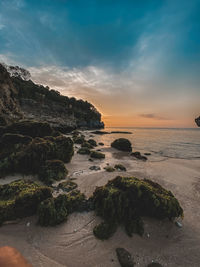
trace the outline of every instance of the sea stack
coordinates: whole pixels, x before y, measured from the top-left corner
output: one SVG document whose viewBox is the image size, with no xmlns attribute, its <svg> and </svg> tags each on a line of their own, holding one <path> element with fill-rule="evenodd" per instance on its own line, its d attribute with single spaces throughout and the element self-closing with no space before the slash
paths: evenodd
<svg viewBox="0 0 200 267">
<path fill-rule="evenodd" d="M 198 127 L 200 127 L 200 115 L 199 117 L 195 119 L 195 121 Z"/>
</svg>

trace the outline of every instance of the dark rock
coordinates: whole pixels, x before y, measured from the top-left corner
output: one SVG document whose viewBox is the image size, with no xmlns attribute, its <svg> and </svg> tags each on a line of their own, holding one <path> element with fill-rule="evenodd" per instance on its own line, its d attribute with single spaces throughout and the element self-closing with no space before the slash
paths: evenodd
<svg viewBox="0 0 200 267">
<path fill-rule="evenodd" d="M 64 179 L 68 173 L 67 169 L 66 169 L 64 164 L 62 161 L 58 160 L 47 160 L 44 165 L 44 167 L 43 165 L 39 171 L 39 175 L 38 176 L 41 181 L 48 185 L 51 185 L 54 181 L 58 181 Z"/>
<path fill-rule="evenodd" d="M 110 132 L 102 131 L 96 130 L 98 131 L 95 131 L 91 132 L 91 133 L 99 135 L 110 134 Z"/>
<path fill-rule="evenodd" d="M 111 147 L 115 148 L 122 151 L 128 151 L 128 152 L 132 151 L 132 148 L 131 143 L 128 139 L 122 138 L 118 138 L 120 139 L 117 139 L 111 143 Z"/>
<path fill-rule="evenodd" d="M 123 177 L 117 176 L 116 178 L 108 182 L 105 186 L 97 187 L 93 194 L 92 198 L 94 203 L 94 208 L 98 216 L 101 216 L 108 225 L 116 224 L 117 225 L 124 225 L 127 234 L 131 237 L 134 232 L 142 236 L 144 232 L 144 225 L 141 217 L 146 216 L 162 219 L 168 218 L 170 220 L 183 215 L 183 211 L 178 201 L 171 192 L 163 188 L 158 184 L 146 179 L 142 180 L 132 177 Z"/>
<path fill-rule="evenodd" d="M 100 152 L 95 151 L 91 151 L 90 156 L 92 158 L 100 159 L 104 159 L 105 158 L 105 154 L 104 154 Z"/>
<path fill-rule="evenodd" d="M 144 153 L 144 155 L 149 156 L 152 154 L 150 153 Z"/>
<path fill-rule="evenodd" d="M 19 180 L 9 183 L 11 184 L 0 185 L 0 224 L 8 220 L 12 220 L 25 217 L 30 216 L 36 213 L 39 204 L 44 200 L 52 196 L 51 189 L 45 186 L 39 186 L 38 184 L 31 181 Z"/>
<path fill-rule="evenodd" d="M 93 145 L 88 142 L 86 142 L 86 141 L 82 143 L 81 147 L 85 148 L 85 147 L 89 149 L 92 149 L 93 147 Z"/>
<path fill-rule="evenodd" d="M 134 266 L 134 262 L 132 257 L 131 255 L 126 249 L 122 248 L 117 248 L 116 251 L 119 262 L 122 267 L 132 267 Z"/>
<path fill-rule="evenodd" d="M 156 262 L 153 262 L 149 264 L 148 263 L 147 267 L 164 267 L 162 265 Z"/>
<path fill-rule="evenodd" d="M 73 140 L 75 144 L 83 144 L 85 141 L 84 137 L 82 136 L 73 136 Z"/>
<path fill-rule="evenodd" d="M 109 239 L 115 232 L 117 228 L 117 225 L 115 223 L 111 223 L 103 222 L 98 225 L 94 227 L 93 232 L 95 236 L 99 239 L 104 240 Z"/>
<path fill-rule="evenodd" d="M 104 168 L 107 172 L 114 172 L 115 170 L 116 169 L 110 166 L 108 166 Z"/>
<path fill-rule="evenodd" d="M 99 144 L 97 145 L 104 146 L 104 143 L 100 142 L 101 143 L 97 143 Z"/>
<path fill-rule="evenodd" d="M 200 127 L 200 115 L 199 117 L 195 119 L 195 121 L 198 127 Z"/>
<path fill-rule="evenodd" d="M 143 156 L 142 156 L 140 152 L 132 152 L 130 155 L 140 160 L 146 161 L 147 159 L 147 157 Z"/>
<path fill-rule="evenodd" d="M 94 166 L 96 165 L 92 166 L 88 169 L 93 170 L 94 170 L 97 171 L 102 169 L 98 166 Z"/>
<path fill-rule="evenodd" d="M 90 140 L 86 141 L 94 147 L 98 146 L 97 145 L 96 141 L 93 139 L 88 139 Z"/>
<path fill-rule="evenodd" d="M 121 164 L 117 164 L 113 167 L 117 170 L 124 171 L 126 171 L 126 168 Z"/>
<path fill-rule="evenodd" d="M 69 181 L 66 181 L 59 183 L 58 188 L 61 188 L 63 191 L 68 192 L 69 192 L 77 188 L 77 184 L 73 182 L 68 180 Z"/>
<path fill-rule="evenodd" d="M 93 162 L 94 160 L 90 158 L 89 157 L 88 161 Z"/>
<path fill-rule="evenodd" d="M 80 148 L 77 152 L 78 154 L 85 155 L 89 155 L 91 151 L 90 150 L 90 149 L 86 147 L 84 147 Z"/>
<path fill-rule="evenodd" d="M 132 134 L 132 132 L 124 131 L 111 131 L 111 134 Z"/>
</svg>

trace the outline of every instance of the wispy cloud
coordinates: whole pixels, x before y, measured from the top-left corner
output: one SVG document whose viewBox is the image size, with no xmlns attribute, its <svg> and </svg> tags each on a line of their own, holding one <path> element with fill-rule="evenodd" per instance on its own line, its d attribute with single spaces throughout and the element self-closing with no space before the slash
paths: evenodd
<svg viewBox="0 0 200 267">
<path fill-rule="evenodd" d="M 170 118 L 168 118 L 160 116 L 156 114 L 150 113 L 152 114 L 139 114 L 139 117 L 150 119 L 161 120 L 173 120 Z"/>
</svg>

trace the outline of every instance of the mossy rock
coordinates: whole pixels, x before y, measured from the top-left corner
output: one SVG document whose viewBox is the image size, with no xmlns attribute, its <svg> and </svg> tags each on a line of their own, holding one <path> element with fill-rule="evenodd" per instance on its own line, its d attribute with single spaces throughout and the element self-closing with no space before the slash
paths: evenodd
<svg viewBox="0 0 200 267">
<path fill-rule="evenodd" d="M 0 171 L 2 175 L 14 173 L 33 174 L 38 174 L 44 164 L 45 165 L 46 160 L 50 160 L 57 159 L 62 161 L 66 163 L 70 161 L 74 153 L 73 145 L 73 141 L 69 137 L 61 136 L 56 137 L 52 137 L 47 139 L 37 137 L 31 142 L 27 145 L 22 147 L 18 150 L 14 150 L 10 155 L 3 159 L 0 164 Z"/>
<path fill-rule="evenodd" d="M 142 235 L 144 231 L 141 216 L 147 216 L 159 219 L 163 219 L 168 218 L 170 221 L 176 217 L 183 216 L 183 210 L 178 201 L 171 192 L 163 188 L 158 184 L 150 180 L 144 179 L 145 180 L 140 180 L 134 177 L 123 177 L 117 176 L 116 178 L 108 182 L 105 186 L 97 187 L 93 195 L 94 208 L 97 214 L 103 218 L 107 223 L 114 222 L 118 224 L 123 224 L 128 235 L 131 236 L 134 232 Z"/>
<path fill-rule="evenodd" d="M 80 148 L 77 152 L 78 154 L 85 155 L 89 155 L 91 151 L 90 150 L 90 149 L 86 147 L 84 147 Z"/>
<path fill-rule="evenodd" d="M 55 198 L 50 198 L 42 202 L 41 203 L 38 209 L 38 214 L 39 218 L 38 223 L 42 226 L 51 226 L 59 224 L 65 221 L 66 221 L 68 214 L 69 214 L 76 211 L 81 211 L 85 210 L 85 205 L 86 199 L 84 194 L 80 193 L 80 191 L 76 190 L 75 190 L 66 195 L 62 194 Z"/>
<path fill-rule="evenodd" d="M 97 145 L 96 141 L 93 139 L 88 139 L 90 140 L 86 141 L 94 147 L 98 146 Z"/>
<path fill-rule="evenodd" d="M 22 180 L 18 180 L 8 184 L 0 185 L 0 224 L 6 221 L 21 218 L 35 214 L 40 203 L 44 200 L 52 196 L 51 189 L 47 187 L 38 185 L 39 184 L 29 181 Z"/>
<path fill-rule="evenodd" d="M 43 137 L 49 135 L 53 135 L 54 131 L 48 123 L 44 122 L 31 121 L 27 120 L 21 120 L 23 121 L 16 122 L 4 128 L 4 133 L 11 133 L 25 135 L 33 137 Z"/>
<path fill-rule="evenodd" d="M 92 146 L 89 142 L 85 142 L 81 144 L 81 147 L 91 149 L 93 148 L 93 144 Z"/>
<path fill-rule="evenodd" d="M 104 168 L 107 172 L 114 172 L 115 170 L 116 169 L 110 166 L 108 166 Z"/>
<path fill-rule="evenodd" d="M 125 165 L 124 167 L 122 164 L 117 164 L 113 167 L 117 170 L 120 171 L 126 171 Z"/>
<path fill-rule="evenodd" d="M 114 222 L 115 223 L 109 222 L 111 223 L 103 222 L 98 225 L 94 227 L 93 232 L 95 236 L 99 239 L 104 240 L 108 239 L 116 232 L 117 228 L 117 224 Z"/>
<path fill-rule="evenodd" d="M 100 152 L 95 151 L 91 151 L 90 156 L 92 158 L 100 159 L 104 159 L 105 158 L 105 154 L 104 154 Z"/>
<path fill-rule="evenodd" d="M 42 166 L 38 176 L 41 181 L 48 185 L 51 185 L 54 181 L 58 181 L 63 179 L 67 176 L 68 172 L 63 162 L 59 160 L 47 160 L 44 165 L 45 166 Z"/>
<path fill-rule="evenodd" d="M 65 181 L 60 183 L 59 182 L 58 188 L 61 188 L 63 191 L 68 192 L 69 192 L 77 188 L 77 184 L 75 182 L 69 181 Z"/>
<path fill-rule="evenodd" d="M 83 144 L 85 142 L 85 138 L 82 136 L 73 136 L 73 142 L 76 144 Z"/>
<path fill-rule="evenodd" d="M 128 152 L 132 151 L 132 148 L 131 143 L 128 139 L 122 138 L 118 138 L 120 139 L 117 139 L 111 143 L 111 147 L 112 147 L 119 150 L 123 151 L 127 151 Z"/>
</svg>

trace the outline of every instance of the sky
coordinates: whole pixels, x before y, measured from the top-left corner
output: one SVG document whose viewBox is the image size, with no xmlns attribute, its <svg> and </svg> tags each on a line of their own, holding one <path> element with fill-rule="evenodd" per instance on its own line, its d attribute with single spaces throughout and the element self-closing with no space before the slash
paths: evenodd
<svg viewBox="0 0 200 267">
<path fill-rule="evenodd" d="M 200 114 L 200 0 L 78 0 L 0 0 L 0 62 L 23 67 L 31 72 L 32 80 L 40 84 L 46 85 L 61 92 L 62 94 L 86 100 L 94 104 L 101 113 L 106 126 L 137 127 L 195 127 L 194 118 Z"/>
</svg>

